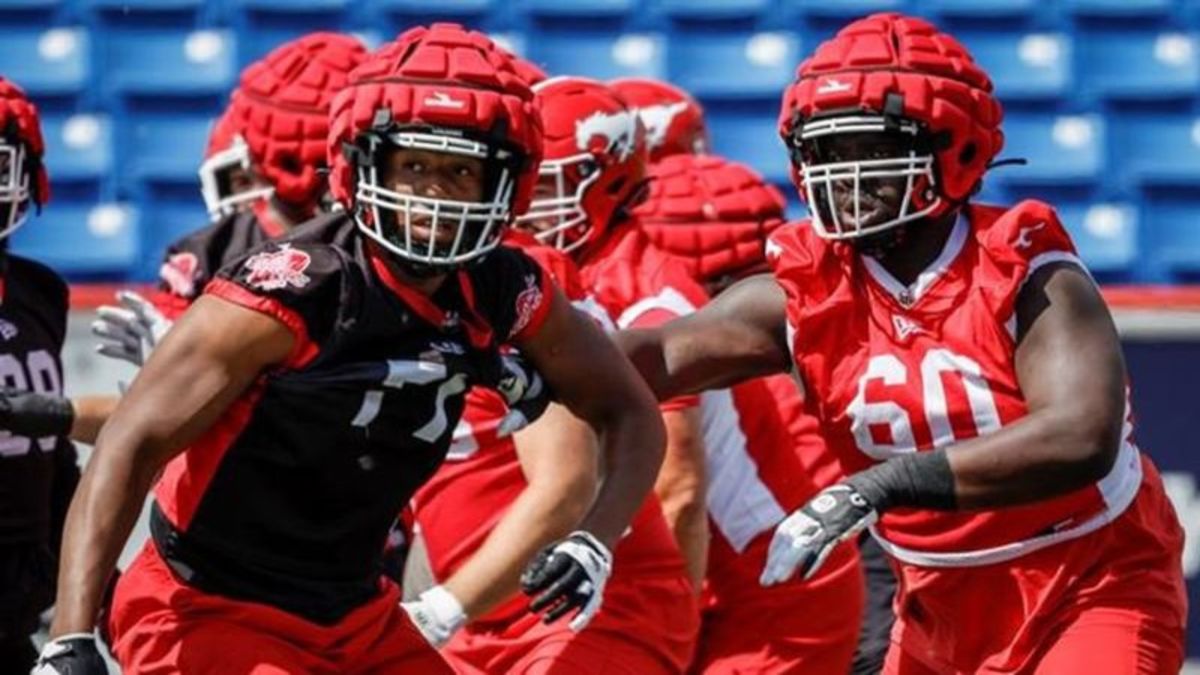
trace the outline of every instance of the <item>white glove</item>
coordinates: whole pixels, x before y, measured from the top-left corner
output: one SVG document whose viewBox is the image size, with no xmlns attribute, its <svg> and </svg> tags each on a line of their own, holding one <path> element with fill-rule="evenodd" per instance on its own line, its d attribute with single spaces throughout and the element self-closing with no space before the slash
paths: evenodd
<svg viewBox="0 0 1200 675">
<path fill-rule="evenodd" d="M 589 532 L 576 530 L 566 538 L 543 549 L 533 560 L 522 575 L 522 589 L 528 595 L 535 596 L 529 608 L 534 612 L 546 611 L 544 623 L 552 623 L 576 607 L 580 609 L 568 626 L 575 633 L 586 627 L 601 607 L 605 587 L 612 570 L 612 556 L 606 547 Z"/>
<path fill-rule="evenodd" d="M 98 311 L 98 318 L 92 325 L 92 332 L 101 339 L 96 351 L 104 355 L 129 362 L 138 367 L 143 366 L 150 353 L 173 324 L 150 302 L 133 291 L 119 291 L 116 296 L 120 306 L 101 306 Z"/>
<path fill-rule="evenodd" d="M 108 675 L 108 668 L 98 649 L 95 637 L 92 633 L 74 633 L 61 636 L 45 643 L 32 670 L 30 675 Z"/>
<path fill-rule="evenodd" d="M 765 587 L 781 583 L 791 578 L 799 568 L 803 579 L 809 579 L 817 572 L 836 545 L 853 537 L 878 519 L 878 512 L 852 485 L 841 483 L 827 488 L 816 495 L 809 502 L 782 521 L 777 527 L 769 547 L 767 561 L 759 583 Z"/>
<path fill-rule="evenodd" d="M 409 617 L 429 643 L 436 648 L 443 647 L 466 622 L 467 618 L 461 604 L 453 594 L 439 584 L 420 594 L 416 600 L 401 603 L 401 607 L 408 613 Z"/>
</svg>

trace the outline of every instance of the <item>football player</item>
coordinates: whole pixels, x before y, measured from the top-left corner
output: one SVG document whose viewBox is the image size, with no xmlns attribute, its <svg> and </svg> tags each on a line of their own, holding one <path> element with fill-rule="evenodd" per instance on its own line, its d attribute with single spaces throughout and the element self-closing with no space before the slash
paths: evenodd
<svg viewBox="0 0 1200 675">
<path fill-rule="evenodd" d="M 471 385 L 499 387 L 513 404 L 534 393 L 511 385 L 515 372 L 499 354 L 502 344 L 513 342 L 571 412 L 593 425 L 603 440 L 608 474 L 580 528 L 540 553 L 527 571 L 538 605 L 561 615 L 599 604 L 614 545 L 650 489 L 662 454 L 663 428 L 648 390 L 602 332 L 575 312 L 533 260 L 499 242 L 514 215 L 529 204 L 543 138 L 532 92 L 515 71 L 511 57 L 484 36 L 449 23 L 411 29 L 366 59 L 333 102 L 328 147 L 331 191 L 346 210 L 315 219 L 279 241 L 263 244 L 222 270 L 153 353 L 101 434 L 68 516 L 55 619 L 40 661 L 44 672 L 92 672 L 84 661 L 96 653 L 92 633 L 103 584 L 152 484 L 151 540 L 117 585 L 109 621 L 116 658 L 131 673 L 152 667 L 185 672 L 450 672 L 400 608 L 398 588 L 378 573 L 385 537 L 400 507 L 443 460 Z"/>
<path fill-rule="evenodd" d="M 804 409 L 795 381 L 781 373 L 756 386 L 741 385 L 702 396 L 708 463 L 709 518 L 712 535 L 703 599 L 702 629 L 692 673 L 819 673 L 846 675 L 858 638 L 864 579 L 853 547 L 846 547 L 811 580 L 794 579 L 779 588 L 763 589 L 758 582 L 775 526 L 817 492 L 823 479 L 832 483 L 841 472 L 832 462 L 815 417 Z M 650 166 L 650 195 L 634 212 L 644 231 L 659 248 L 679 258 L 709 293 L 716 295 L 737 280 L 768 270 L 764 247 L 768 235 L 783 224 L 784 197 L 748 167 L 711 155 L 673 154 Z M 728 425 L 734 433 L 711 433 Z"/>
<path fill-rule="evenodd" d="M 0 511 L 0 672 L 27 672 L 37 655 L 29 636 L 37 629 L 39 614 L 52 604 L 58 540 L 66 508 L 79 477 L 76 450 L 67 437 L 74 420 L 73 412 L 61 397 L 63 378 L 60 356 L 66 329 L 69 291 L 65 282 L 47 266 L 8 252 L 8 237 L 49 200 L 49 181 L 43 162 L 44 146 L 38 110 L 17 85 L 0 77 L 0 337 L 3 341 L 0 365 L 3 393 L 0 397 Z M 39 395 L 45 395 L 57 404 L 43 407 Z"/>
<path fill-rule="evenodd" d="M 781 108 L 780 131 L 792 154 L 795 181 L 811 210 L 808 221 L 778 229 L 767 250 L 774 276 L 738 283 L 701 311 L 657 329 L 630 332 L 619 338 L 661 396 L 670 396 L 793 368 L 848 478 L 822 491 L 777 527 L 760 582 L 769 586 L 815 575 L 840 543 L 868 526 L 895 561 L 900 582 L 886 673 L 1177 673 L 1181 665 L 1185 602 L 1180 561 L 1181 531 L 1156 470 L 1135 445 L 1126 378 L 1113 321 L 1052 207 L 1035 200 L 1000 208 L 970 202 L 1003 141 L 1000 110 L 989 79 L 957 41 L 923 20 L 885 13 L 853 22 L 802 64 Z"/>
</svg>

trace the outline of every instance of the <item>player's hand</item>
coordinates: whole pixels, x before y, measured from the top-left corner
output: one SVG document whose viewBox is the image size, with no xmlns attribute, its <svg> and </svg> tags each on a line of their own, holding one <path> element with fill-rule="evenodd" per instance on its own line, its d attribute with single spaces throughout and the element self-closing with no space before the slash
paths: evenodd
<svg viewBox="0 0 1200 675">
<path fill-rule="evenodd" d="M 0 429 L 6 430 L 15 435 L 32 437 L 65 436 L 70 433 L 75 417 L 74 406 L 70 400 L 62 396 L 25 391 L 6 386 L 0 389 Z"/>
<path fill-rule="evenodd" d="M 96 351 L 110 357 L 127 361 L 138 367 L 142 366 L 148 358 L 150 353 L 173 324 L 150 302 L 133 291 L 119 291 L 116 296 L 120 306 L 102 306 L 98 311 L 98 318 L 92 325 L 92 332 L 101 339 Z"/>
<path fill-rule="evenodd" d="M 437 585 L 420 594 L 416 600 L 401 603 L 401 607 L 406 611 L 414 624 L 433 648 L 442 648 L 466 622 L 467 617 L 461 604 L 444 586 Z"/>
<path fill-rule="evenodd" d="M 497 428 L 497 435 L 501 438 L 508 436 L 532 423 L 545 412 L 551 401 L 551 393 L 541 376 L 532 365 L 516 352 L 501 355 L 503 374 L 496 388 L 505 399 L 509 409 Z"/>
<path fill-rule="evenodd" d="M 838 544 L 853 537 L 878 519 L 878 515 L 874 507 L 852 486 L 842 483 L 827 488 L 815 496 L 801 508 L 790 515 L 777 526 L 769 548 L 767 561 L 759 582 L 765 587 L 785 582 L 799 570 L 803 579 L 811 578 Z"/>
<path fill-rule="evenodd" d="M 43 647 L 30 675 L 108 675 L 108 668 L 98 649 L 94 635 L 90 633 L 76 633 L 64 635 L 49 641 Z"/>
<path fill-rule="evenodd" d="M 523 573 L 521 581 L 523 590 L 527 595 L 535 596 L 530 606 L 532 612 L 546 611 L 543 622 L 550 624 L 574 609 L 580 609 L 568 626 L 577 632 L 583 629 L 600 609 L 606 584 L 612 569 L 612 555 L 602 543 L 587 531 L 576 531 L 564 539 L 543 549 L 534 559 Z"/>
</svg>

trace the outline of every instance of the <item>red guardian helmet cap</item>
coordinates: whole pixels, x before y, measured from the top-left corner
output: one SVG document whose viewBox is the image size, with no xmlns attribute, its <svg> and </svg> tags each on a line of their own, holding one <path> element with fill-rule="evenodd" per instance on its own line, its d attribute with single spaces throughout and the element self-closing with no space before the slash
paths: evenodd
<svg viewBox="0 0 1200 675">
<path fill-rule="evenodd" d="M 696 281 L 709 282 L 740 278 L 766 269 L 765 244 L 768 236 L 784 222 L 785 199 L 778 189 L 766 183 L 759 174 L 745 165 L 712 155 L 674 155 L 650 166 L 650 195 L 634 212 L 644 230 L 658 247 L 685 261 Z"/>
<path fill-rule="evenodd" d="M 361 231 L 399 258 L 419 265 L 453 267 L 481 257 L 496 247 L 515 214 L 527 208 L 533 191 L 542 150 L 542 131 L 530 85 L 514 57 L 483 34 L 452 23 L 413 28 L 375 52 L 351 77 L 349 85 L 334 100 L 328 147 L 333 195 L 354 215 Z M 484 166 L 484 195 L 480 201 L 461 201 L 397 192 L 380 184 L 379 169 L 385 148 L 408 148 L 480 159 Z"/>
<path fill-rule="evenodd" d="M 580 77 L 555 77 L 534 86 L 545 132 L 545 158 L 540 167 L 540 183 L 547 188 L 547 194 L 539 194 L 528 211 L 517 220 L 521 226 L 536 233 L 539 240 L 569 253 L 599 239 L 622 209 L 630 207 L 643 192 L 647 160 L 644 130 L 637 114 L 604 83 Z"/>
<path fill-rule="evenodd" d="M 367 49 L 353 36 L 319 31 L 285 43 L 245 69 L 225 113 L 215 124 L 200 174 L 202 193 L 211 216 L 220 217 L 244 205 L 273 195 L 287 204 L 314 211 L 328 190 L 325 174 L 329 108 L 334 95 L 345 85 L 350 72 L 367 58 Z M 253 171 L 271 187 L 233 193 L 228 174 L 235 168 Z"/>
<path fill-rule="evenodd" d="M 667 156 L 678 154 L 704 154 L 710 151 L 709 134 L 702 106 L 687 92 L 666 82 L 647 78 L 624 78 L 610 81 L 609 86 L 629 105 L 636 109 L 646 130 L 650 162 L 656 162 Z"/>
<path fill-rule="evenodd" d="M 792 154 L 794 184 L 809 207 L 812 225 L 822 238 L 845 240 L 867 236 L 927 217 L 936 217 L 966 201 L 980 186 L 985 170 L 1004 144 L 1000 126 L 1002 111 L 989 78 L 957 40 L 925 21 L 893 13 L 873 15 L 847 25 L 799 66 L 796 81 L 784 92 L 778 129 Z M 887 133 L 904 140 L 908 149 L 895 156 L 844 161 L 823 156 L 822 145 L 838 135 Z M 863 216 L 864 181 L 901 179 L 905 190 L 898 216 L 879 222 Z M 834 203 L 836 190 L 852 189 L 853 203 L 849 213 L 838 214 L 846 206 Z"/>
<path fill-rule="evenodd" d="M 49 200 L 49 180 L 43 164 L 44 144 L 37 108 L 15 84 L 0 76 L 0 206 L 5 207 L 0 213 L 0 238 L 5 238 L 23 224 L 27 217 L 31 203 L 39 208 Z"/>
</svg>

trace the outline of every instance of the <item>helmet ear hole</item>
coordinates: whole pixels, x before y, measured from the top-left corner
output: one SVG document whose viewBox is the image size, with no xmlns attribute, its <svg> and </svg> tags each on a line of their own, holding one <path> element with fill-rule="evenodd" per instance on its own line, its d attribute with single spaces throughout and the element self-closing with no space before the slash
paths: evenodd
<svg viewBox="0 0 1200 675">
<path fill-rule="evenodd" d="M 968 142 L 961 150 L 958 158 L 961 165 L 969 165 L 978 155 L 976 143 L 972 142 Z"/>
</svg>

